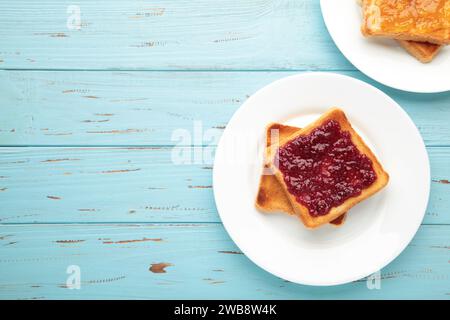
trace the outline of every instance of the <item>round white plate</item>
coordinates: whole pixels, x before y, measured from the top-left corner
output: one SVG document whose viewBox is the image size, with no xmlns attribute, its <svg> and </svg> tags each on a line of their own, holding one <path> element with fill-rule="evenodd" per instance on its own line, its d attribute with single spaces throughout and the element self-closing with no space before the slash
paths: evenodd
<svg viewBox="0 0 450 320">
<path fill-rule="evenodd" d="M 412 92 L 431 93 L 442 92 L 450 90 L 449 76 L 450 72 L 450 47 L 447 46 L 441 50 L 432 62 L 425 64 L 421 63 L 404 50 L 394 39 L 366 38 L 361 34 L 360 28 L 362 20 L 362 9 L 356 0 L 321 0 L 321 8 L 325 23 L 331 36 L 339 49 L 353 65 L 368 76 L 385 85 L 398 89 Z"/>
<path fill-rule="evenodd" d="M 222 136 L 216 152 L 213 175 L 214 194 L 218 211 L 226 229 L 239 248 L 255 263 L 272 274 L 293 282 L 312 285 L 333 285 L 345 283 L 367 276 L 381 269 L 399 255 L 411 240 L 421 223 L 427 204 L 430 184 L 429 161 L 422 138 L 412 121 L 399 105 L 381 91 L 363 82 L 350 77 L 329 73 L 306 73 L 281 79 L 263 88 L 247 100 L 233 116 Z M 390 177 L 389 185 L 372 197 L 352 208 L 344 225 L 340 227 L 326 225 L 314 230 L 306 229 L 298 218 L 280 213 L 267 214 L 259 212 L 254 206 L 260 175 L 262 171 L 262 154 L 265 142 L 265 127 L 270 121 L 303 126 L 316 118 L 332 106 L 338 106 L 345 112 L 352 124 L 378 157 Z"/>
</svg>

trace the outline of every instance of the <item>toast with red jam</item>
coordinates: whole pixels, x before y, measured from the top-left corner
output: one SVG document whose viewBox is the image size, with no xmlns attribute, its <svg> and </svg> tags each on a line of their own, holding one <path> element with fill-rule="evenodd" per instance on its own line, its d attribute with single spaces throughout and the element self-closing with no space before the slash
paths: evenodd
<svg viewBox="0 0 450 320">
<path fill-rule="evenodd" d="M 296 215 L 289 200 L 282 186 L 276 177 L 269 172 L 269 174 L 261 174 L 257 197 L 255 203 L 256 207 L 261 211 L 269 213 L 276 212 L 282 212 L 291 215 Z M 295 133 L 300 131 L 301 129 L 297 127 L 283 125 L 278 123 L 272 123 L 266 127 L 266 158 L 270 158 L 270 155 L 272 143 L 272 136 L 278 138 L 279 140 L 283 140 Z M 338 227 L 344 223 L 346 214 L 344 214 L 329 223 Z M 268 169 L 269 166 L 266 162 L 265 169 Z"/>
</svg>

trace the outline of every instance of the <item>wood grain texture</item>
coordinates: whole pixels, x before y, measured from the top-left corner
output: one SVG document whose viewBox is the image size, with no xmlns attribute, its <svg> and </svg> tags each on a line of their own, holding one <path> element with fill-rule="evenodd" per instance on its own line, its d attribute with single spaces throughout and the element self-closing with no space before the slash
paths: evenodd
<svg viewBox="0 0 450 320">
<path fill-rule="evenodd" d="M 0 186 L 4 191 L 0 192 L 2 206 L 0 222 L 6 223 L 23 222 L 62 222 L 99 221 L 103 222 L 126 221 L 218 221 L 212 192 L 211 177 L 211 163 L 187 165 L 172 165 L 172 148 L 0 148 L 1 161 Z M 192 151 L 188 148 L 184 148 L 186 154 Z"/>
<path fill-rule="evenodd" d="M 180 143 L 173 136 L 175 130 L 186 130 L 192 133 L 196 123 L 201 124 L 203 133 L 209 131 L 219 136 L 234 113 L 247 98 L 260 88 L 278 79 L 294 74 L 290 72 L 74 72 L 4 71 L 0 73 L 0 145 L 171 145 Z M 419 129 L 427 145 L 450 145 L 450 92 L 441 94 L 425 95 L 402 92 L 379 85 L 370 80 L 359 72 L 345 72 L 344 74 L 361 79 L 377 86 L 397 101 L 411 117 Z M 190 141 L 194 144 L 215 144 L 216 141 Z"/>
<path fill-rule="evenodd" d="M 45 148 L 5 148 L 0 148 L 0 200 L 2 206 L 0 213 L 0 223 L 28 223 L 121 222 L 220 222 L 214 202 L 212 186 L 212 162 L 195 162 L 194 154 L 198 152 L 207 154 L 214 153 L 213 149 L 206 151 L 199 148 L 172 148 L 168 147 L 128 148 Z M 430 147 L 428 151 L 431 163 L 432 181 L 431 196 L 424 223 L 429 224 L 450 224 L 450 183 L 450 169 L 447 162 L 450 157 L 450 148 Z M 181 153 L 190 156 L 191 163 L 183 164 L 173 164 L 173 158 Z"/>
<path fill-rule="evenodd" d="M 280 69 L 315 70 L 319 69 L 350 70 L 354 69 L 339 53 L 326 31 L 321 15 L 318 0 L 301 1 L 295 0 L 176 0 L 172 1 L 156 0 L 150 2 L 141 0 L 115 1 L 100 0 L 96 1 L 82 0 L 76 2 L 49 0 L 36 1 L 24 0 L 20 1 L 1 1 L 0 6 L 0 68 L 90 69 L 202 69 L 206 70 L 255 69 L 275 70 Z M 76 5 L 80 8 L 81 26 L 80 30 L 67 28 L 69 5 Z"/>
<path fill-rule="evenodd" d="M 40 299 L 147 298 L 157 299 L 174 298 L 273 299 L 344 299 L 348 298 L 369 299 L 421 298 L 448 299 L 450 284 L 448 270 L 450 255 L 450 226 L 423 226 L 407 249 L 392 263 L 381 271 L 381 290 L 369 290 L 364 279 L 350 284 L 332 287 L 310 287 L 293 284 L 273 276 L 257 267 L 243 255 L 230 239 L 220 224 L 192 225 L 162 225 L 21 225 L 0 227 L 0 298 Z M 66 268 L 72 264 L 81 268 L 81 290 L 66 288 Z M 165 272 L 153 272 L 148 268 L 165 264 Z"/>
</svg>

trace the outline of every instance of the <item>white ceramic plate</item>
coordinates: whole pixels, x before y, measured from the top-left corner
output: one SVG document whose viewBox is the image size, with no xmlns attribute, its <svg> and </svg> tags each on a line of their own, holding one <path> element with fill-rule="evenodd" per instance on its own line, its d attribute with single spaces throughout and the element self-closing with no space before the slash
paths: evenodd
<svg viewBox="0 0 450 320">
<path fill-rule="evenodd" d="M 377 38 L 370 39 L 363 36 L 360 30 L 362 18 L 362 11 L 356 0 L 321 0 L 321 9 L 328 31 L 339 49 L 353 65 L 368 76 L 388 86 L 402 90 L 413 92 L 429 93 L 442 92 L 450 90 L 450 47 L 448 46 L 442 49 L 431 63 L 423 64 L 410 55 L 394 40 Z"/>
<path fill-rule="evenodd" d="M 331 73 L 306 73 L 281 79 L 260 90 L 246 101 L 234 115 L 223 134 L 216 152 L 213 175 L 214 193 L 218 211 L 226 229 L 239 248 L 255 263 L 272 274 L 293 282 L 312 285 L 336 285 L 359 279 L 378 271 L 398 256 L 411 240 L 421 223 L 428 201 L 430 178 L 428 157 L 422 138 L 408 115 L 389 97 L 374 87 L 353 78 Z M 262 153 L 265 141 L 265 126 L 272 122 L 303 126 L 316 118 L 332 106 L 337 106 L 344 110 L 352 124 L 375 153 L 390 176 L 389 184 L 385 189 L 351 209 L 343 227 L 327 225 L 315 230 L 306 229 L 297 218 L 280 213 L 264 214 L 255 209 L 254 202 L 262 169 Z"/>
</svg>

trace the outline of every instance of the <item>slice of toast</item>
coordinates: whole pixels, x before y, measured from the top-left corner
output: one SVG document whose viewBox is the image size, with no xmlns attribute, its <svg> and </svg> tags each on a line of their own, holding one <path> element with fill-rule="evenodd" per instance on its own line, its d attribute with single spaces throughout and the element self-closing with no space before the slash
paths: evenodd
<svg viewBox="0 0 450 320">
<path fill-rule="evenodd" d="M 442 47 L 442 45 L 433 44 L 431 43 L 421 42 L 402 40 L 397 40 L 402 47 L 413 56 L 417 59 L 423 63 L 428 63 L 432 61 Z"/>
<path fill-rule="evenodd" d="M 265 212 L 284 212 L 293 215 L 295 214 L 289 201 L 281 185 L 273 174 L 261 174 L 259 187 L 255 204 L 258 209 Z M 300 130 L 300 129 L 296 127 L 286 126 L 281 124 L 273 123 L 268 125 L 266 131 L 266 142 L 265 157 L 267 160 L 270 156 L 270 150 L 272 143 L 272 134 L 274 130 L 278 130 L 277 134 L 279 139 L 285 139 Z M 266 171 L 271 166 L 264 160 Z"/>
<path fill-rule="evenodd" d="M 404 49 L 418 60 L 424 63 L 428 63 L 432 61 L 442 47 L 442 45 L 434 44 L 426 42 L 411 41 L 405 40 L 396 40 Z M 356 1 L 362 6 L 363 0 Z"/>
<path fill-rule="evenodd" d="M 287 196 L 296 215 L 300 217 L 305 226 L 312 228 L 316 228 L 337 218 L 361 201 L 369 197 L 381 189 L 388 183 L 389 177 L 375 156 L 352 127 L 342 110 L 333 107 L 317 120 L 303 129 L 280 141 L 278 152 L 271 154 L 270 165 Z M 330 188 L 344 187 L 343 194 L 339 194 L 343 201 L 337 205 L 329 206 L 327 212 L 318 214 L 306 206 L 302 200 L 307 199 L 314 201 L 313 196 L 304 192 L 306 187 L 310 191 L 317 187 L 316 181 L 321 181 L 330 176 L 336 184 L 332 184 Z M 325 131 L 330 124 L 338 128 L 340 134 L 348 140 L 341 139 L 333 143 L 333 149 L 329 149 L 325 142 L 312 144 L 308 147 L 301 145 L 305 139 L 314 139 L 318 136 L 329 137 L 331 133 Z M 286 171 L 301 165 L 303 162 L 306 171 L 316 175 L 307 180 L 298 176 L 293 176 L 291 172 L 286 176 Z M 331 176 L 330 172 L 335 170 L 330 166 L 335 166 L 340 160 L 342 168 L 350 168 L 349 174 L 354 175 Z M 335 199 L 338 194 L 334 194 L 325 189 L 316 191 L 321 193 L 321 200 L 317 202 L 321 207 L 326 201 Z M 350 190 L 356 190 L 360 181 L 365 179 L 367 174 L 371 174 L 372 182 L 368 186 L 361 187 L 360 191 L 353 194 L 344 194 Z M 314 154 L 318 161 L 317 171 L 314 163 L 308 158 L 304 159 L 295 155 L 297 151 L 306 154 Z M 357 155 L 356 161 L 350 162 L 340 156 L 349 150 L 353 150 L 352 152 Z M 358 159 L 366 167 L 360 167 L 351 163 L 357 163 Z M 347 143 L 343 149 L 338 145 L 341 140 Z M 330 158 L 330 152 L 336 152 L 335 158 Z M 367 170 L 367 163 L 371 164 L 371 170 Z M 340 180 L 351 176 L 353 180 Z M 336 171 L 339 175 L 343 171 Z"/>
<path fill-rule="evenodd" d="M 283 212 L 292 215 L 296 215 L 283 188 L 276 177 L 272 174 L 264 175 L 263 173 L 260 178 L 259 187 L 255 204 L 260 211 L 267 212 Z M 278 123 L 273 123 L 268 125 L 266 131 L 266 153 L 267 157 L 270 157 L 270 150 L 272 143 L 272 134 L 273 130 L 278 130 L 277 135 L 280 140 L 283 140 L 295 133 L 300 131 L 301 129 L 296 127 L 283 125 Z M 344 224 L 346 213 L 329 223 L 338 226 Z M 266 168 L 270 165 L 266 164 Z"/>
<path fill-rule="evenodd" d="M 361 29 L 364 36 L 375 36 L 393 38 L 399 40 L 407 40 L 434 43 L 440 45 L 445 45 L 450 44 L 450 1 L 445 0 L 363 0 L 362 4 L 363 10 L 363 22 Z"/>
</svg>

